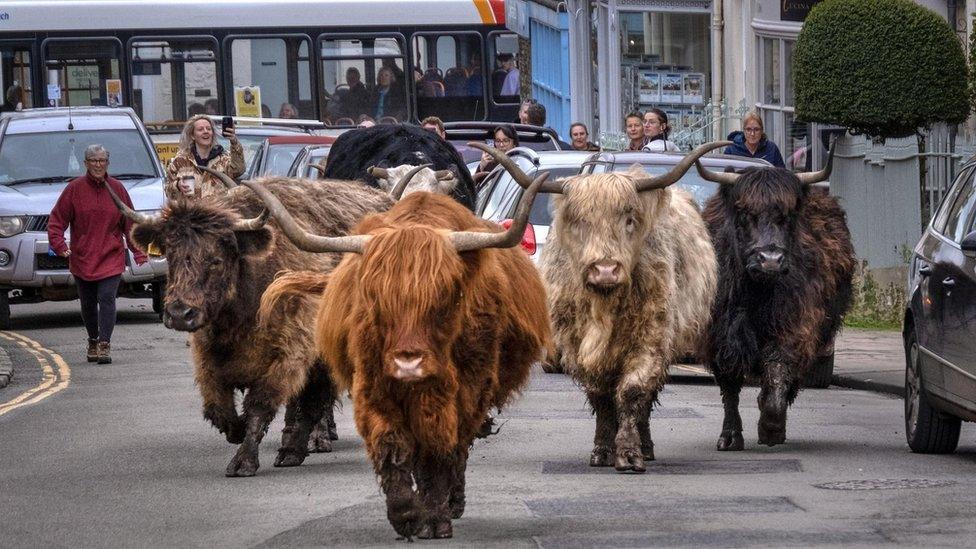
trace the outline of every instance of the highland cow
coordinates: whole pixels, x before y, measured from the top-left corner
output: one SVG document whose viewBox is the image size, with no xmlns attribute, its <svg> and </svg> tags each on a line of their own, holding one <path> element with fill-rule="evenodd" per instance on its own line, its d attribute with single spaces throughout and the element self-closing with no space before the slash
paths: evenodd
<svg viewBox="0 0 976 549">
<path fill-rule="evenodd" d="M 169 270 L 163 317 L 168 328 L 189 332 L 195 367 L 195 378 L 203 399 L 203 415 L 233 444 L 241 444 L 226 471 L 227 476 L 253 476 L 259 467 L 258 447 L 279 406 L 287 405 L 282 441 L 274 466 L 296 466 L 307 457 L 311 429 L 323 415 L 331 416 L 335 393 L 327 367 L 317 358 L 311 326 L 302 320 L 315 314 L 315 303 L 302 299 L 290 301 L 274 313 L 274 320 L 260 327 L 256 319 L 261 296 L 278 271 L 304 269 L 328 272 L 340 261 L 341 254 L 314 254 L 301 251 L 281 235 L 275 222 L 268 223 L 262 201 L 249 188 L 237 187 L 222 195 L 200 200 L 179 200 L 170 202 L 161 216 L 150 217 L 133 211 L 116 202 L 125 215 L 137 223 L 132 232 L 133 241 L 143 249 L 156 248 L 166 255 Z M 245 183 L 271 193 L 290 208 L 306 227 L 321 234 L 345 236 L 364 214 L 387 210 L 394 202 L 387 193 L 350 182 L 267 178 Z M 234 391 L 244 391 L 243 416 L 236 413 Z M 328 436 L 324 433 L 311 446 L 330 450 Z M 236 185 L 221 173 L 212 172 L 232 188 Z"/>
<path fill-rule="evenodd" d="M 534 266 L 518 245 L 526 225 L 532 199 L 546 174 L 542 174 L 522 198 L 512 227 L 508 231 L 477 217 L 448 197 L 431 193 L 413 193 L 400 201 L 387 213 L 368 216 L 357 226 L 354 237 L 334 238 L 314 237 L 287 221 L 287 211 L 267 193 L 262 196 L 289 236 L 305 251 L 352 251 L 330 275 L 323 275 L 319 282 L 301 272 L 282 277 L 270 287 L 262 300 L 262 311 L 273 308 L 281 295 L 317 290 L 324 285 L 317 325 L 317 344 L 339 385 L 351 391 L 355 421 L 386 497 L 388 518 L 397 533 L 405 537 L 444 538 L 453 536 L 452 520 L 462 516 L 465 501 L 464 482 L 468 451 L 491 405 L 504 405 L 527 381 L 530 368 L 550 342 L 543 286 Z"/>
<path fill-rule="evenodd" d="M 678 353 L 695 348 L 705 327 L 716 286 L 715 254 L 704 223 L 690 194 L 672 187 L 699 156 L 726 143 L 717 143 L 700 146 L 664 175 L 651 176 L 636 167 L 627 173 L 593 174 L 546 182 L 540 192 L 555 192 L 553 222 L 540 263 L 547 291 L 556 353 L 564 369 L 582 386 L 596 415 L 596 428 L 590 466 L 613 466 L 619 471 L 645 472 L 645 460 L 655 459 L 649 425 L 649 413 L 666 380 L 668 366 Z M 506 155 L 476 143 L 469 144 L 492 154 L 523 187 L 529 178 Z"/>
<path fill-rule="evenodd" d="M 804 375 L 821 350 L 830 347 L 850 304 L 855 257 L 844 213 L 835 198 L 809 185 L 826 179 L 830 173 L 833 150 L 824 171 L 799 175 L 779 168 L 749 168 L 743 173 L 712 173 L 697 165 L 702 177 L 722 184 L 718 193 L 709 200 L 703 213 L 717 253 L 719 268 L 719 287 L 707 336 L 705 359 L 720 388 L 724 409 L 724 419 L 717 450 L 743 450 L 742 420 L 738 412 L 739 394 L 745 378 L 760 379 L 758 443 L 771 446 L 786 442 L 786 412 L 799 392 Z"/>
</svg>

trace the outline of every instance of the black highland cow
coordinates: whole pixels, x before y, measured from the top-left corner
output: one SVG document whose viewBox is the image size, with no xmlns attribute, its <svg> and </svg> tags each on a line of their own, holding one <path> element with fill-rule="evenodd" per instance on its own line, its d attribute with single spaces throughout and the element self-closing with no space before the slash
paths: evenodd
<svg viewBox="0 0 976 549">
<path fill-rule="evenodd" d="M 780 168 L 749 168 L 743 174 L 709 172 L 697 165 L 703 178 L 722 183 L 720 191 L 707 203 L 703 215 L 713 240 L 719 267 L 719 285 L 712 311 L 713 317 L 706 339 L 704 357 L 722 392 L 724 419 L 717 450 L 743 450 L 742 424 L 738 409 L 740 391 L 745 377 L 760 379 L 758 442 L 769 446 L 785 443 L 787 409 L 798 394 L 805 374 L 822 349 L 829 348 L 850 304 L 855 257 L 844 212 L 835 199 L 809 184 L 828 178 L 833 154 L 822 172 L 796 175 Z"/>
<path fill-rule="evenodd" d="M 332 179 L 361 180 L 376 188 L 384 188 L 376 177 L 367 170 L 371 167 L 393 168 L 405 165 L 421 165 L 430 164 L 433 170 L 450 170 L 456 174 L 457 182 L 451 195 L 455 200 L 473 211 L 475 206 L 476 194 L 474 183 L 461 156 L 452 145 L 432 132 L 413 125 L 390 125 L 382 124 L 367 128 L 360 128 L 346 132 L 339 136 L 331 147 L 328 160 L 323 177 Z"/>
</svg>

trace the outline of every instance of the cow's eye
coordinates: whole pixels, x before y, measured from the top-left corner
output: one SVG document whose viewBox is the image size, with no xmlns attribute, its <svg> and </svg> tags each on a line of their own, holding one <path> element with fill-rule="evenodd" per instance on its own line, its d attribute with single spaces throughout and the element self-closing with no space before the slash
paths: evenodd
<svg viewBox="0 0 976 549">
<path fill-rule="evenodd" d="M 633 232 L 636 227 L 637 223 L 636 219 L 632 216 L 628 216 L 625 221 L 625 228 L 627 232 Z"/>
<path fill-rule="evenodd" d="M 222 259 L 218 258 L 212 258 L 208 266 L 211 270 L 219 268 L 222 264 L 223 263 Z"/>
</svg>

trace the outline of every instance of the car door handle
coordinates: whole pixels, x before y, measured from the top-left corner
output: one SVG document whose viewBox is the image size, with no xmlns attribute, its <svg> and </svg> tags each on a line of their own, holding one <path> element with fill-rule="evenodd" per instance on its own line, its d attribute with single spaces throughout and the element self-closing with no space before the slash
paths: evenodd
<svg viewBox="0 0 976 549">
<path fill-rule="evenodd" d="M 918 272 L 921 276 L 927 276 L 931 275 L 932 271 L 932 266 L 928 264 L 924 264 L 919 267 Z"/>
<path fill-rule="evenodd" d="M 950 276 L 951 277 L 944 278 L 942 282 L 943 286 L 950 287 L 954 287 L 956 283 L 955 278 Z"/>
</svg>

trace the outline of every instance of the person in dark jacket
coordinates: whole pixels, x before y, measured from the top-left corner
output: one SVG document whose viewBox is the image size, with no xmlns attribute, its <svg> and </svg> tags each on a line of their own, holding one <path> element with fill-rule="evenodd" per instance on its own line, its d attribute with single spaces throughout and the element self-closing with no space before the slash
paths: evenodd
<svg viewBox="0 0 976 549">
<path fill-rule="evenodd" d="M 785 167 L 782 156 L 777 146 L 765 136 L 762 119 L 754 112 L 749 112 L 743 117 L 742 122 L 743 131 L 734 131 L 728 135 L 728 140 L 733 141 L 733 145 L 727 147 L 723 153 L 752 158 L 759 158 L 767 161 L 775 167 Z"/>
<path fill-rule="evenodd" d="M 85 154 L 86 174 L 70 181 L 61 194 L 50 215 L 48 227 L 49 245 L 57 255 L 68 259 L 69 269 L 77 283 L 83 321 L 88 334 L 87 361 L 102 364 L 111 363 L 110 343 L 116 319 L 116 297 L 122 273 L 125 269 L 125 249 L 122 237 L 130 234 L 132 221 L 122 216 L 106 189 L 109 185 L 126 205 L 133 208 L 129 195 L 120 181 L 107 175 L 109 152 L 100 145 L 94 144 L 87 147 Z M 144 253 L 127 242 L 137 265 L 143 265 L 148 259 Z M 70 227 L 71 236 L 70 247 L 65 238 L 65 231 Z"/>
</svg>

